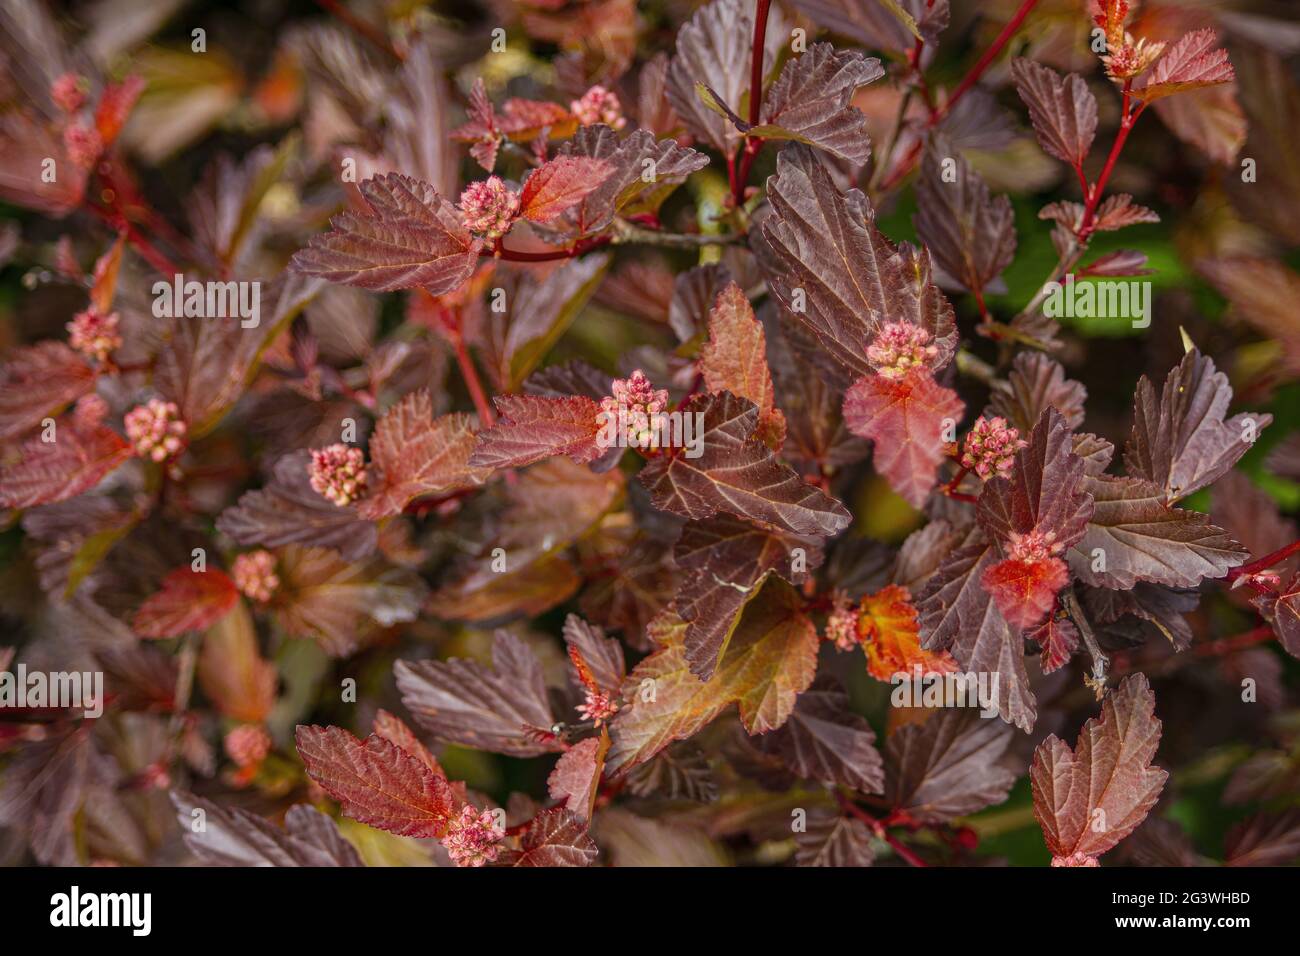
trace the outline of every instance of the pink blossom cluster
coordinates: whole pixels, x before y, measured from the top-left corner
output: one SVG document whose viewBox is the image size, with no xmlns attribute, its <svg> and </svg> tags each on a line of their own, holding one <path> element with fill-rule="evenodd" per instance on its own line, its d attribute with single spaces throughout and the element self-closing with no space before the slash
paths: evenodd
<svg viewBox="0 0 1300 956">
<path fill-rule="evenodd" d="M 275 572 L 275 557 L 267 550 L 258 550 L 238 555 L 235 559 L 232 568 L 232 579 L 241 593 L 253 600 L 264 603 L 270 600 L 281 582 Z"/>
<path fill-rule="evenodd" d="M 1062 546 L 1056 539 L 1056 533 L 1052 531 L 1043 532 L 1038 530 L 1022 533 L 1010 532 L 1008 543 L 1008 558 L 1027 564 L 1032 564 L 1055 558 L 1063 550 Z"/>
<path fill-rule="evenodd" d="M 584 703 L 576 707 L 578 713 L 586 720 L 592 720 L 595 727 L 599 727 L 619 710 L 618 704 L 608 694 L 598 691 L 588 691 Z"/>
<path fill-rule="evenodd" d="M 833 596 L 833 608 L 826 622 L 824 635 L 827 640 L 832 641 L 839 650 L 851 650 L 861 642 L 858 628 L 859 612 L 845 593 L 837 591 Z"/>
<path fill-rule="evenodd" d="M 489 239 L 499 238 L 507 232 L 519 212 L 520 200 L 518 193 L 514 192 L 499 176 L 490 176 L 485 180 L 470 183 L 461 194 L 459 204 L 464 224 L 469 231 Z"/>
<path fill-rule="evenodd" d="M 117 313 L 102 314 L 92 307 L 77 313 L 67 326 L 70 344 L 73 348 L 87 357 L 102 362 L 106 360 L 110 353 L 122 346 L 123 340 L 119 330 L 119 321 Z"/>
<path fill-rule="evenodd" d="M 1002 417 L 985 418 L 981 416 L 973 425 L 966 437 L 960 464 L 984 480 L 995 476 L 1008 477 L 1013 467 L 1016 452 L 1028 444 L 1019 437 L 1019 432 Z"/>
<path fill-rule="evenodd" d="M 579 99 L 571 101 L 570 110 L 583 126 L 593 125 L 602 123 L 617 131 L 626 127 L 626 119 L 623 115 L 620 101 L 617 95 L 601 85 L 594 85 Z"/>
<path fill-rule="evenodd" d="M 902 379 L 918 368 L 924 368 L 938 355 L 938 348 L 932 344 L 933 335 L 928 331 L 912 322 L 888 322 L 880 329 L 867 350 L 867 360 L 880 376 L 889 379 Z"/>
<path fill-rule="evenodd" d="M 259 724 L 243 724 L 226 733 L 223 743 L 224 749 L 233 762 L 241 769 L 254 768 L 260 765 L 270 753 L 272 742 L 267 731 Z"/>
<path fill-rule="evenodd" d="M 66 72 L 57 78 L 52 84 L 50 90 L 51 98 L 60 109 L 67 113 L 72 113 L 78 110 L 85 104 L 87 97 L 88 82 L 84 76 L 71 72 Z"/>
<path fill-rule="evenodd" d="M 126 413 L 124 420 L 127 435 L 137 455 L 159 463 L 177 457 L 184 449 L 186 443 L 187 425 L 180 417 L 178 406 L 174 403 L 153 398 L 143 405 L 137 406 Z"/>
<path fill-rule="evenodd" d="M 504 834 L 496 826 L 495 814 L 489 810 L 480 812 L 468 804 L 463 807 L 459 816 L 454 816 L 450 819 L 447 832 L 441 841 L 455 864 L 465 867 L 480 867 L 496 859 L 500 849 L 498 843 Z"/>
<path fill-rule="evenodd" d="M 649 447 L 653 437 L 653 416 L 663 412 L 668 407 L 668 392 L 662 389 L 656 390 L 646 375 L 639 368 L 627 379 L 614 379 L 611 388 L 612 395 L 601 399 L 602 414 L 615 418 L 621 415 L 626 422 L 626 439 L 630 447 Z"/>
<path fill-rule="evenodd" d="M 367 485 L 367 477 L 364 454 L 360 449 L 340 443 L 336 443 L 325 448 L 312 450 L 309 471 L 311 488 L 341 508 L 347 506 L 361 497 Z"/>
</svg>

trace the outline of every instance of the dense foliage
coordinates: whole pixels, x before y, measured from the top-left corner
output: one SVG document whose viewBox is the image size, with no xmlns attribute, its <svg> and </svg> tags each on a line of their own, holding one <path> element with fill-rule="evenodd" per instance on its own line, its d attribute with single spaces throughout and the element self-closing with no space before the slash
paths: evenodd
<svg viewBox="0 0 1300 956">
<path fill-rule="evenodd" d="M 1290 863 L 1300 858 L 1300 545 L 1290 511 L 1300 504 L 1300 329 L 1292 315 L 1300 208 L 1298 30 L 1270 5 L 1113 0 L 531 0 L 444 4 L 196 5 L 0 1 L 0 198 L 7 216 L 0 237 L 0 594 L 0 861 L 54 864 L 854 865 Z"/>
</svg>

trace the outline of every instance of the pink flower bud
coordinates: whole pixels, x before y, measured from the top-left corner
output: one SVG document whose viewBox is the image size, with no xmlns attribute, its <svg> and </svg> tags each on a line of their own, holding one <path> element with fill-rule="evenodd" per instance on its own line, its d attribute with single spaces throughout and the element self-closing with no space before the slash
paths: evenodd
<svg viewBox="0 0 1300 956">
<path fill-rule="evenodd" d="M 238 555 L 235 559 L 232 568 L 232 577 L 238 589 L 250 599 L 264 603 L 270 600 L 281 581 L 275 573 L 275 558 L 269 551 L 259 550 Z"/>
<path fill-rule="evenodd" d="M 69 158 L 73 164 L 82 169 L 89 170 L 94 166 L 103 150 L 103 143 L 98 131 L 94 126 L 72 123 L 65 127 L 63 134 L 64 146 Z"/>
<path fill-rule="evenodd" d="M 223 744 L 227 754 L 239 768 L 254 768 L 261 764 L 270 753 L 272 742 L 267 732 L 262 726 L 254 724 L 244 724 L 233 729 L 225 736 Z"/>
<path fill-rule="evenodd" d="M 123 340 L 118 330 L 119 322 L 117 313 L 102 315 L 92 307 L 76 314 L 66 326 L 69 336 L 70 346 L 87 357 L 102 362 L 106 360 L 111 352 L 122 346 Z"/>
<path fill-rule="evenodd" d="M 458 817 L 454 816 L 450 819 L 447 832 L 441 841 L 452 859 L 458 866 L 479 867 L 496 859 L 500 849 L 497 845 L 504 833 L 496 827 L 495 814 L 487 809 L 480 814 L 473 806 L 466 804 Z"/>
<path fill-rule="evenodd" d="M 996 476 L 1008 477 L 1014 464 L 1015 453 L 1026 446 L 1026 442 L 1019 438 L 1018 430 L 1008 425 L 1005 419 L 998 417 L 987 419 L 981 416 L 973 425 L 966 437 L 961 464 L 983 480 Z"/>
<path fill-rule="evenodd" d="M 186 445 L 187 425 L 180 418 L 179 409 L 175 403 L 153 398 L 143 405 L 137 406 L 127 413 L 124 420 L 127 435 L 138 456 L 160 463 L 178 457 Z"/>
<path fill-rule="evenodd" d="M 84 76 L 69 72 L 63 74 L 55 80 L 51 86 L 50 93 L 51 97 L 57 106 L 66 113 L 72 113 L 78 110 L 86 101 L 86 94 L 88 83 Z"/>
<path fill-rule="evenodd" d="M 594 85 L 580 99 L 571 101 L 570 110 L 583 126 L 602 123 L 617 131 L 625 128 L 626 120 L 622 113 L 621 104 L 616 94 L 600 85 Z"/>
<path fill-rule="evenodd" d="M 367 485 L 364 454 L 360 449 L 337 443 L 326 448 L 312 450 L 309 467 L 310 483 L 314 490 L 340 507 L 347 506 L 361 497 Z"/>
<path fill-rule="evenodd" d="M 902 379 L 916 369 L 925 367 L 938 355 L 938 348 L 931 344 L 933 335 L 922 327 L 908 322 L 889 322 L 881 328 L 867 350 L 867 360 L 882 378 Z"/>
<path fill-rule="evenodd" d="M 490 175 L 488 179 L 471 183 L 461 194 L 459 203 L 464 223 L 467 229 L 488 239 L 496 239 L 507 232 L 518 213 L 520 206 L 519 195 L 508 187 L 500 177 Z"/>
</svg>

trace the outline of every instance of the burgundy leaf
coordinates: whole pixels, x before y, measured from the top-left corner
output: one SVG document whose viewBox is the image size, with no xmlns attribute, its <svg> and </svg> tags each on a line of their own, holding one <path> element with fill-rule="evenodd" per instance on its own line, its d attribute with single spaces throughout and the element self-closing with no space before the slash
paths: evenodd
<svg viewBox="0 0 1300 956">
<path fill-rule="evenodd" d="M 423 495 L 446 493 L 480 485 L 489 473 L 487 469 L 469 467 L 468 461 L 475 448 L 473 420 L 468 414 L 456 413 L 433 419 L 431 398 L 426 390 L 409 394 L 385 413 L 376 426 L 369 445 L 372 464 L 380 471 L 380 478 L 356 509 L 362 517 L 374 520 L 399 514 L 408 502 Z"/>
<path fill-rule="evenodd" d="M 498 395 L 493 398 L 500 418 L 494 426 L 478 433 L 477 444 L 468 462 L 470 469 L 518 467 L 557 455 L 567 455 L 576 463 L 586 463 L 600 457 L 606 451 L 599 444 L 601 406 L 597 402 L 584 396 L 550 398 L 528 395 Z"/>
<path fill-rule="evenodd" d="M 919 239 L 926 246 L 941 270 L 968 290 L 981 292 L 993 282 L 1013 260 L 1016 246 L 1013 210 L 1008 196 L 992 197 L 987 186 L 963 156 L 945 138 L 934 136 L 927 147 L 917 188 L 918 212 L 914 220 Z M 945 168 L 949 162 L 956 165 L 951 177 Z"/>
<path fill-rule="evenodd" d="M 295 253 L 289 268 L 300 273 L 378 291 L 423 287 L 436 296 L 455 290 L 467 280 L 476 265 L 481 242 L 472 237 L 461 222 L 458 212 L 428 184 L 395 172 L 363 181 L 359 190 L 371 209 L 368 216 L 346 211 L 331 219 L 332 232 L 312 238 L 309 246 Z"/>
<path fill-rule="evenodd" d="M 709 337 L 700 350 L 700 371 L 709 392 L 729 391 L 736 396 L 753 402 L 759 408 L 758 437 L 775 450 L 780 451 L 785 436 L 785 420 L 780 410 L 774 407 L 774 394 L 771 374 L 767 364 L 765 334 L 742 290 L 732 282 L 721 291 L 709 314 L 708 325 Z"/>
<path fill-rule="evenodd" d="M 25 508 L 66 500 L 94 488 L 107 475 L 133 456 L 131 446 L 116 432 L 104 425 L 79 423 L 74 416 L 66 416 L 55 423 L 51 441 L 43 441 L 43 435 L 31 438 L 22 445 L 16 461 L 0 466 L 0 508 Z"/>
<path fill-rule="evenodd" d="M 144 638 L 172 638 L 188 632 L 205 630 L 228 613 L 239 598 L 239 593 L 233 581 L 220 570 L 195 571 L 189 568 L 180 568 L 167 575 L 162 582 L 161 589 L 146 600 L 136 613 L 132 628 Z"/>
<path fill-rule="evenodd" d="M 1233 393 L 1226 376 L 1216 370 L 1213 360 L 1194 350 L 1186 354 L 1178 367 L 1167 376 L 1159 401 L 1151 382 L 1145 376 L 1139 381 L 1135 402 L 1135 424 L 1125 452 L 1125 464 L 1129 474 L 1163 488 L 1166 503 L 1171 504 L 1212 483 L 1228 471 L 1250 448 L 1257 434 L 1273 420 L 1270 414 L 1240 414 L 1224 421 Z"/>
<path fill-rule="evenodd" d="M 605 756 L 609 748 L 610 742 L 607 732 L 602 731 L 600 737 L 590 737 L 574 745 L 561 756 L 548 779 L 548 788 L 551 798 L 558 801 L 581 820 L 590 820 L 603 768 Z"/>
<path fill-rule="evenodd" d="M 348 561 L 359 560 L 374 550 L 377 539 L 376 527 L 370 522 L 361 519 L 354 507 L 339 507 L 315 491 L 309 481 L 309 452 L 303 451 L 285 456 L 276 463 L 272 479 L 264 488 L 245 493 L 234 506 L 223 512 L 217 519 L 217 528 L 241 545 L 275 547 L 291 544 L 334 548 Z"/>
<path fill-rule="evenodd" d="M 538 813 L 523 837 L 520 853 L 507 859 L 511 865 L 529 867 L 582 867 L 592 865 L 598 854 L 598 848 L 587 834 L 587 827 L 579 817 L 562 807 L 557 807 Z"/>
<path fill-rule="evenodd" d="M 55 415 L 93 389 L 96 378 L 94 370 L 75 352 L 61 341 L 44 341 L 28 347 L 14 350 L 0 372 L 0 440 L 6 441 L 21 436 L 41 423 L 45 417 Z"/>
<path fill-rule="evenodd" d="M 777 176 L 767 184 L 772 211 L 752 238 L 756 255 L 772 294 L 791 318 L 814 334 L 833 360 L 859 376 L 875 371 L 867 359 L 867 348 L 884 323 L 905 322 L 921 326 L 932 335 L 937 352 L 931 368 L 941 369 L 954 355 L 957 335 L 951 306 L 932 281 L 929 255 L 904 245 L 896 248 L 875 226 L 875 214 L 866 197 L 855 188 L 842 195 L 813 151 L 800 144 L 791 144 L 778 155 Z"/>
<path fill-rule="evenodd" d="M 563 635 L 571 656 L 576 652 L 580 657 L 592 683 L 603 693 L 615 695 L 620 691 L 626 674 L 626 665 L 622 645 L 615 639 L 606 637 L 601 629 L 586 622 L 576 615 L 569 614 L 563 628 Z M 588 683 L 583 679 L 584 686 Z"/>
<path fill-rule="evenodd" d="M 1025 436 L 1031 431 L 1049 406 L 1057 410 L 1070 428 L 1078 428 L 1083 422 L 1087 390 L 1082 384 L 1068 379 L 1062 366 L 1041 352 L 1025 351 L 1016 356 L 1006 383 L 994 389 L 991 395 L 988 414 L 1004 417 Z"/>
<path fill-rule="evenodd" d="M 404 703 L 419 725 L 439 739 L 469 747 L 516 756 L 533 756 L 556 748 L 540 741 L 531 733 L 538 730 L 548 732 L 554 723 L 539 661 L 526 644 L 506 631 L 497 631 L 493 647 L 493 668 L 472 660 L 396 662 L 396 681 Z"/>
<path fill-rule="evenodd" d="M 884 71 L 878 59 L 865 57 L 857 51 L 836 51 L 830 43 L 814 43 L 805 53 L 788 61 L 765 96 L 759 126 L 750 132 L 765 139 L 790 139 L 817 147 L 855 164 L 864 165 L 870 157 L 871 143 L 865 128 L 865 116 L 851 104 L 856 89 L 883 77 Z"/>
<path fill-rule="evenodd" d="M 1184 91 L 1231 82 L 1236 78 L 1226 51 L 1216 46 L 1219 42 L 1218 34 L 1212 29 L 1200 29 L 1184 36 L 1170 46 L 1144 79 L 1135 85 L 1132 95 L 1147 103 Z"/>
<path fill-rule="evenodd" d="M 1086 721 L 1074 750 L 1053 734 L 1036 748 L 1030 773 L 1036 814 L 1055 865 L 1085 865 L 1115 846 L 1141 823 L 1157 800 L 1167 778 L 1167 772 L 1150 766 L 1161 737 L 1161 723 L 1154 715 L 1155 700 L 1144 674 L 1128 675 L 1103 701 L 1101 715 Z"/>
<path fill-rule="evenodd" d="M 1005 800 L 1017 776 L 1004 765 L 1004 757 L 1013 737 L 1010 727 L 1000 722 L 982 719 L 977 711 L 963 708 L 948 708 L 933 712 L 923 723 L 900 727 L 889 739 L 885 755 L 885 797 L 893 806 L 926 823 L 944 823 Z"/>
<path fill-rule="evenodd" d="M 875 746 L 875 734 L 866 720 L 851 710 L 848 694 L 830 679 L 821 679 L 800 696 L 788 720 L 782 727 L 757 739 L 756 744 L 764 752 L 778 756 L 790 771 L 803 779 L 821 782 L 830 787 L 846 787 L 864 793 L 881 793 L 884 781 L 881 757 Z"/>
<path fill-rule="evenodd" d="M 184 837 L 186 846 L 204 866 L 357 867 L 364 865 L 356 849 L 341 836 L 333 820 L 308 804 L 297 804 L 287 811 L 284 830 L 255 814 L 237 807 L 226 808 L 202 797 L 180 790 L 170 793 Z M 197 830 L 195 810 L 202 811 L 203 828 Z"/>
<path fill-rule="evenodd" d="M 534 170 L 524 182 L 520 195 L 520 216 L 536 223 L 549 223 L 566 210 L 580 202 L 597 188 L 615 172 L 615 166 L 602 160 L 579 156 L 561 155 Z"/>
<path fill-rule="evenodd" d="M 796 865 L 812 867 L 869 867 L 875 861 L 872 847 L 873 833 L 862 820 L 827 810 L 809 812 L 804 831 L 795 833 L 796 852 L 795 857 Z"/>
<path fill-rule="evenodd" d="M 1064 77 L 1047 67 L 1028 59 L 1019 58 L 1012 61 L 1012 73 L 1018 93 L 1029 109 L 1030 117 L 1040 144 L 1049 154 L 1067 163 L 1079 166 L 1087 156 L 1096 132 L 1097 122 L 1097 103 L 1082 77 L 1074 74 Z"/>
<path fill-rule="evenodd" d="M 418 759 L 402 751 L 389 740 L 373 734 L 362 741 L 341 728 L 298 725 L 295 734 L 296 747 L 312 780 L 341 805 L 343 813 L 355 820 L 403 836 L 438 837 L 445 833 L 449 816 L 455 809 L 455 801 L 445 777 L 435 773 Z"/>
</svg>

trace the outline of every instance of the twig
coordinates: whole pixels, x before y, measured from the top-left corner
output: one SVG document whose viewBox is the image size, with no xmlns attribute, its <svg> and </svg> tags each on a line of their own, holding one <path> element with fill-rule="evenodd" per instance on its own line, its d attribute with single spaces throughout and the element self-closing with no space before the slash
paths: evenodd
<svg viewBox="0 0 1300 956">
<path fill-rule="evenodd" d="M 1093 672 L 1086 682 L 1093 690 L 1098 700 L 1103 696 L 1110 660 L 1102 651 L 1087 619 L 1072 590 L 1068 589 L 1063 593 L 1063 602 L 1070 617 L 1076 626 L 1093 661 Z"/>
<path fill-rule="evenodd" d="M 491 407 L 463 338 L 458 329 L 454 337 L 456 359 L 464 381 L 477 411 L 483 428 L 491 428 L 496 421 Z"/>
<path fill-rule="evenodd" d="M 937 125 L 960 99 L 967 92 L 977 83 L 987 69 L 1002 51 L 1037 4 L 1039 0 L 1024 0 L 1015 14 L 981 58 L 960 82 L 946 102 L 931 114 L 930 126 Z"/>
<path fill-rule="evenodd" d="M 836 796 L 841 808 L 868 825 L 876 836 L 890 845 L 900 857 L 914 867 L 925 868 L 929 866 L 900 841 L 888 833 L 884 822 L 878 819 L 859 807 L 843 793 L 837 792 Z"/>
</svg>

